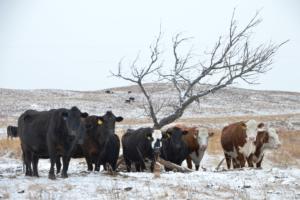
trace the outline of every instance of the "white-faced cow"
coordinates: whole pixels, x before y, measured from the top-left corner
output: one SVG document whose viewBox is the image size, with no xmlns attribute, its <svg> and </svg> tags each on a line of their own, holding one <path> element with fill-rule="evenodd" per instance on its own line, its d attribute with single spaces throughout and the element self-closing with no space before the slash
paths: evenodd
<svg viewBox="0 0 300 200">
<path fill-rule="evenodd" d="M 200 128 L 196 127 L 188 127 L 184 125 L 180 124 L 178 124 L 174 126 L 179 128 L 183 131 L 187 131 L 187 134 L 183 135 L 182 140 L 187 144 L 188 148 L 191 153 L 187 156 L 186 160 L 187 162 L 188 168 L 192 169 L 192 162 L 194 163 L 196 170 L 198 170 L 202 159 L 207 148 L 209 136 L 210 137 L 214 134 L 208 132 L 208 129 L 201 127 Z"/>
<path fill-rule="evenodd" d="M 265 151 L 269 150 L 278 149 L 281 145 L 278 135 L 275 129 L 273 128 L 268 128 L 268 130 L 262 130 L 258 132 L 255 143 L 256 149 L 254 153 L 250 155 L 248 159 L 247 158 L 248 166 L 250 167 L 254 167 L 255 164 L 257 168 L 261 168 L 262 161 L 265 153 Z"/>
<path fill-rule="evenodd" d="M 246 160 L 251 154 L 255 153 L 256 148 L 255 143 L 256 138 L 258 131 L 262 131 L 265 125 L 261 123 L 259 124 L 254 120 L 250 120 L 246 122 L 239 122 L 231 124 L 223 128 L 221 136 L 221 144 L 223 148 L 226 161 L 228 169 L 230 169 L 231 161 L 233 161 L 233 167 L 236 168 L 244 167 Z"/>
</svg>

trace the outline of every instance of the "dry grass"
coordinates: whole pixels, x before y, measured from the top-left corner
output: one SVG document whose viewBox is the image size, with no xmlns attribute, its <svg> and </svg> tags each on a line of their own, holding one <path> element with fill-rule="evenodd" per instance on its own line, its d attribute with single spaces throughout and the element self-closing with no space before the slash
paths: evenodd
<svg viewBox="0 0 300 200">
<path fill-rule="evenodd" d="M 0 139 L 0 156 L 7 155 L 5 154 L 10 154 L 10 157 L 19 158 L 21 158 L 21 151 L 20 142 L 19 138 L 15 138 L 17 139 Z"/>
<path fill-rule="evenodd" d="M 272 151 L 272 153 L 267 153 L 267 158 L 273 162 L 277 165 L 283 166 L 294 165 L 300 165 L 299 159 L 300 157 L 300 150 L 299 146 L 300 142 L 300 131 L 287 131 L 279 133 L 279 135 L 282 145 L 280 149 Z M 20 143 L 19 139 L 12 139 L 14 140 L 6 139 L 0 139 L 0 156 L 8 154 L 12 157 L 17 158 L 21 158 L 21 152 Z M 212 138 L 210 138 L 208 147 L 207 152 L 212 155 L 223 155 L 223 151 L 220 142 L 220 130 L 213 130 L 215 134 Z M 117 130 L 117 134 L 120 138 L 124 134 L 124 130 Z"/>
</svg>

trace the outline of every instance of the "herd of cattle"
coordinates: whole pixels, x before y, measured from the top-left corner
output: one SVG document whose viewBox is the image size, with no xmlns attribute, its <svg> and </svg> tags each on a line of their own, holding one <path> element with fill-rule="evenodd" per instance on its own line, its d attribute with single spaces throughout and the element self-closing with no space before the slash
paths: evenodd
<svg viewBox="0 0 300 200">
<path fill-rule="evenodd" d="M 62 178 L 66 178 L 70 160 L 72 158 L 85 158 L 89 170 L 99 171 L 101 164 L 106 171 L 108 167 L 113 171 L 117 170 L 117 162 L 119 157 L 120 147 L 122 142 L 123 154 L 128 173 L 131 171 L 131 164 L 135 164 L 136 171 L 142 171 L 146 169 L 145 163 L 149 158 L 151 161 L 151 171 L 153 171 L 156 157 L 158 155 L 162 158 L 180 166 L 185 159 L 189 168 L 192 169 L 192 161 L 197 171 L 201 161 L 206 150 L 209 138 L 215 133 L 209 132 L 207 128 L 193 127 L 189 127 L 182 125 L 174 125 L 161 130 L 157 130 L 150 128 L 128 129 L 121 139 L 115 134 L 115 124 L 122 121 L 123 117 L 114 115 L 111 111 L 108 111 L 102 116 L 89 115 L 80 111 L 76 106 L 69 109 L 62 108 L 46 111 L 26 110 L 18 119 L 18 127 L 8 126 L 7 131 L 8 137 L 20 137 L 23 159 L 25 166 L 25 176 L 38 176 L 38 162 L 40 158 L 50 158 L 50 162 L 49 179 L 55 179 L 55 166 L 56 168 L 56 173 L 61 173 Z M 271 128 L 266 128 L 263 123 L 258 123 L 254 120 L 250 120 L 246 122 L 239 122 L 231 124 L 223 128 L 221 136 L 221 144 L 223 148 L 228 170 L 233 162 L 233 168 L 239 168 L 244 167 L 247 161 L 249 167 L 261 167 L 262 160 L 266 149 L 275 149 L 280 147 L 280 142 L 275 129 Z M 61 159 L 62 157 L 63 167 L 61 172 Z M 167 171 L 171 169 L 166 168 Z"/>
</svg>

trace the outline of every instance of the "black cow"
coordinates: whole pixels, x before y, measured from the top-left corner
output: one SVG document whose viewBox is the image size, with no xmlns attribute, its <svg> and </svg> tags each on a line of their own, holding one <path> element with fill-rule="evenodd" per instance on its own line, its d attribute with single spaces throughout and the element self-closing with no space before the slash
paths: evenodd
<svg viewBox="0 0 300 200">
<path fill-rule="evenodd" d="M 18 137 L 18 134 L 17 129 L 19 129 L 15 126 L 13 126 L 9 125 L 8 127 L 7 125 L 7 138 L 11 137 L 10 138 L 12 139 L 14 137 Z"/>
<path fill-rule="evenodd" d="M 188 133 L 188 132 L 177 127 L 175 127 L 167 129 L 167 131 L 163 133 L 162 140 L 161 157 L 166 160 L 181 166 L 182 163 L 191 152 L 189 150 L 187 144 L 183 141 L 182 136 Z M 166 168 L 167 172 L 171 169 Z"/>
<path fill-rule="evenodd" d="M 116 167 L 117 161 L 119 157 L 120 145 L 120 141 L 119 137 L 115 134 L 111 135 L 109 135 L 109 137 L 106 143 L 103 151 L 99 161 L 101 166 L 102 164 L 105 170 L 107 170 L 107 164 L 109 164 L 112 170 L 115 171 L 116 171 Z"/>
<path fill-rule="evenodd" d="M 133 102 L 135 101 L 135 98 L 133 97 L 129 97 L 129 100 Z"/>
<path fill-rule="evenodd" d="M 105 149 L 105 145 L 108 143 L 108 139 L 115 134 L 115 123 L 123 120 L 123 117 L 119 116 L 120 117 L 116 117 L 111 111 L 107 111 L 105 115 L 101 116 L 90 116 L 86 118 L 85 122 L 86 132 L 83 144 L 81 146 L 84 155 L 88 166 L 88 170 L 91 171 L 93 170 L 93 164 L 95 164 L 94 170 L 99 172 L 100 168 L 100 160 L 102 156 L 103 154 L 104 156 L 103 150 Z"/>
<path fill-rule="evenodd" d="M 153 171 L 154 165 L 154 151 L 156 148 L 160 148 L 160 142 L 158 142 L 161 138 L 161 132 L 148 127 L 149 128 L 140 128 L 136 130 L 130 129 L 127 130 L 127 131 L 122 137 L 123 154 L 125 162 L 127 167 L 127 171 L 130 172 L 131 170 L 131 163 L 133 162 L 135 163 L 136 171 L 142 171 L 146 169 L 144 161 L 145 158 L 148 158 L 152 160 L 151 165 L 151 171 Z"/>
<path fill-rule="evenodd" d="M 42 111 L 28 110 L 21 115 L 18 120 L 18 132 L 20 137 L 24 160 L 26 168 L 26 172 L 25 175 L 30 176 L 38 176 L 38 171 L 37 166 L 39 157 L 50 157 L 51 165 L 49 172 L 49 179 L 55 179 L 54 166 L 61 155 L 63 159 L 63 167 L 61 176 L 64 178 L 68 177 L 67 172 L 71 155 L 76 144 L 83 142 L 83 137 L 85 130 L 83 123 L 83 118 L 85 118 L 89 115 L 86 113 L 82 113 L 77 107 L 73 107 L 70 109 L 63 108 L 59 109 L 53 109 L 49 111 Z M 31 164 L 33 165 L 33 171 L 32 173 Z"/>
</svg>

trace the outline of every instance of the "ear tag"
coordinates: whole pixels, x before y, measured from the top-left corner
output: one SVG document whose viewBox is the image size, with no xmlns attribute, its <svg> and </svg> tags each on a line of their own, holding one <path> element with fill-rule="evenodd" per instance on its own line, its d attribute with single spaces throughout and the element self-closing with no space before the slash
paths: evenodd
<svg viewBox="0 0 300 200">
<path fill-rule="evenodd" d="M 103 124 L 102 120 L 99 119 L 97 122 L 98 125 L 102 125 Z"/>
</svg>

